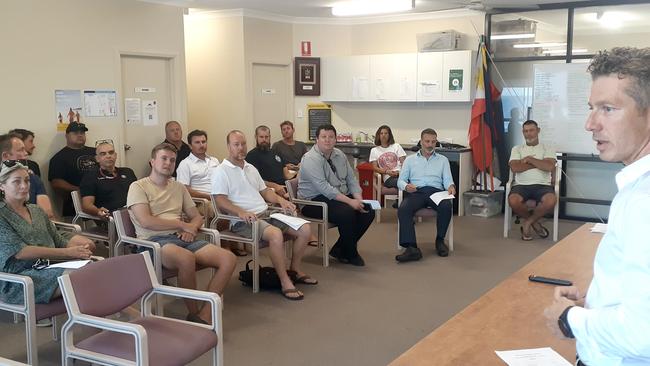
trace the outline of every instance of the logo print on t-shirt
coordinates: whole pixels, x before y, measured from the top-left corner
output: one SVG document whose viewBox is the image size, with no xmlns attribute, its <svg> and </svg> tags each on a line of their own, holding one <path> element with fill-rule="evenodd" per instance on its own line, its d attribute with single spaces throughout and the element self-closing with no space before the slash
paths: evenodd
<svg viewBox="0 0 650 366">
<path fill-rule="evenodd" d="M 82 172 L 85 172 L 93 170 L 96 168 L 96 161 L 94 157 L 90 155 L 82 155 L 77 158 L 77 160 L 76 165 L 78 170 Z"/>
<path fill-rule="evenodd" d="M 389 170 L 393 170 L 397 167 L 398 163 L 398 159 L 397 155 L 393 152 L 383 152 L 385 153 L 381 154 L 377 160 L 378 164 L 380 168 Z"/>
<path fill-rule="evenodd" d="M 275 155 L 275 159 L 277 162 L 281 162 L 281 158 L 277 155 Z"/>
</svg>

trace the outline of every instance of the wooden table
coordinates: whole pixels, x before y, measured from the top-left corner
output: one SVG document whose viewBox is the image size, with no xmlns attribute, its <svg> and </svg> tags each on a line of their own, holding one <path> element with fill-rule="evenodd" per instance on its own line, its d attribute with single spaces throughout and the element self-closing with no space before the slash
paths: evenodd
<svg viewBox="0 0 650 366">
<path fill-rule="evenodd" d="M 575 341 L 556 338 L 547 327 L 543 311 L 552 302 L 554 286 L 531 282 L 527 279 L 530 274 L 570 280 L 582 290 L 586 291 L 593 275 L 593 262 L 602 234 L 590 233 L 589 228 L 594 224 L 585 224 L 502 282 L 420 341 L 390 364 L 392 366 L 436 365 L 506 365 L 493 351 L 546 347 L 551 347 L 571 362 L 576 358 Z"/>
</svg>

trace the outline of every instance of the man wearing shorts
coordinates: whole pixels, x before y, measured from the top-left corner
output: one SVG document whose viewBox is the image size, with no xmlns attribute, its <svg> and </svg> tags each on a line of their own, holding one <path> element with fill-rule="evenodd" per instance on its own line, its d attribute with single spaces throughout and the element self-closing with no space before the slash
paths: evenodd
<svg viewBox="0 0 650 366">
<path fill-rule="evenodd" d="M 285 224 L 272 218 L 258 220 L 259 216 L 264 214 L 268 208 L 267 202 L 278 204 L 288 213 L 293 213 L 296 209 L 295 205 L 276 194 L 266 186 L 257 169 L 251 164 L 245 161 L 247 150 L 246 139 L 241 131 L 234 130 L 229 132 L 226 138 L 229 156 L 216 168 L 212 178 L 212 193 L 220 211 L 239 217 L 240 221 L 231 221 L 231 231 L 239 236 L 252 238 L 252 223 L 259 220 L 258 239 L 268 241 L 271 260 L 281 282 L 283 296 L 290 300 L 302 300 L 304 296 L 302 292 L 296 289 L 288 275 L 285 260 L 283 232 L 294 238 L 293 249 L 290 266 L 297 274 L 296 283 L 315 285 L 319 283 L 301 270 L 301 263 L 311 232 L 309 224 L 304 224 L 296 231 Z"/>
<path fill-rule="evenodd" d="M 159 243 L 162 247 L 162 263 L 164 267 L 178 272 L 178 286 L 185 288 L 196 289 L 196 281 L 195 268 L 196 264 L 217 269 L 215 275 L 210 279 L 207 290 L 221 295 L 235 268 L 236 258 L 234 254 L 204 240 L 197 239 L 197 234 L 203 223 L 203 219 L 184 185 L 171 179 L 175 167 L 176 149 L 171 144 L 161 143 L 153 148 L 150 161 L 152 169 L 150 175 L 131 184 L 129 190 L 126 203 L 136 231 L 137 237 Z M 186 304 L 189 311 L 188 320 L 196 322 L 209 324 L 211 320 L 210 306 L 205 306 L 201 309 L 196 301 L 187 300 Z M 186 217 L 188 221 L 183 221 L 182 216 Z"/>
<path fill-rule="evenodd" d="M 552 211 L 556 205 L 557 199 L 551 182 L 552 178 L 552 173 L 555 169 L 556 163 L 556 153 L 553 147 L 539 143 L 539 136 L 540 128 L 534 120 L 527 120 L 523 125 L 522 129 L 526 144 L 513 147 L 509 164 L 514 176 L 513 186 L 508 197 L 508 202 L 512 209 L 523 221 L 521 228 L 521 234 L 522 240 L 528 241 L 533 239 L 532 235 L 533 231 L 542 238 L 548 237 L 549 233 L 547 229 L 538 222 L 544 215 Z M 532 213 L 526 204 L 527 200 L 534 200 L 538 203 Z"/>
</svg>

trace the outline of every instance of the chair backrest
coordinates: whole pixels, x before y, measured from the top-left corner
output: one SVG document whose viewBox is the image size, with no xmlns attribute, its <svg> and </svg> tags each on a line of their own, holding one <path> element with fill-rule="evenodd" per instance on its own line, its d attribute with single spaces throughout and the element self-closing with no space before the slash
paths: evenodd
<svg viewBox="0 0 650 366">
<path fill-rule="evenodd" d="M 77 214 L 83 212 L 81 200 L 80 192 L 77 190 L 71 192 L 71 195 L 74 209 Z"/>
<path fill-rule="evenodd" d="M 113 212 L 116 230 L 119 238 L 128 237 L 136 237 L 136 231 L 127 208 L 122 208 Z"/>
<path fill-rule="evenodd" d="M 140 254 L 134 254 L 114 257 L 91 263 L 69 274 L 70 283 L 74 291 L 74 297 L 81 313 L 96 316 L 103 317 L 118 312 L 132 304 L 152 289 L 153 285 L 151 277 L 152 268 L 149 268 L 144 256 L 149 254 L 145 252 Z"/>
<path fill-rule="evenodd" d="M 297 196 L 298 182 L 298 177 L 289 180 L 286 180 L 285 183 L 286 189 L 289 196 L 290 200 L 294 200 Z"/>
</svg>

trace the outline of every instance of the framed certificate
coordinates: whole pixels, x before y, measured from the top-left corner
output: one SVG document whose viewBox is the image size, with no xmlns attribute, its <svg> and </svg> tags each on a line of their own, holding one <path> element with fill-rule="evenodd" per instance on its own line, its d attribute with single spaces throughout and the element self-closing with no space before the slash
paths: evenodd
<svg viewBox="0 0 650 366">
<path fill-rule="evenodd" d="M 299 96 L 320 96 L 320 58 L 316 57 L 296 57 L 294 61 L 294 95 Z"/>
</svg>

